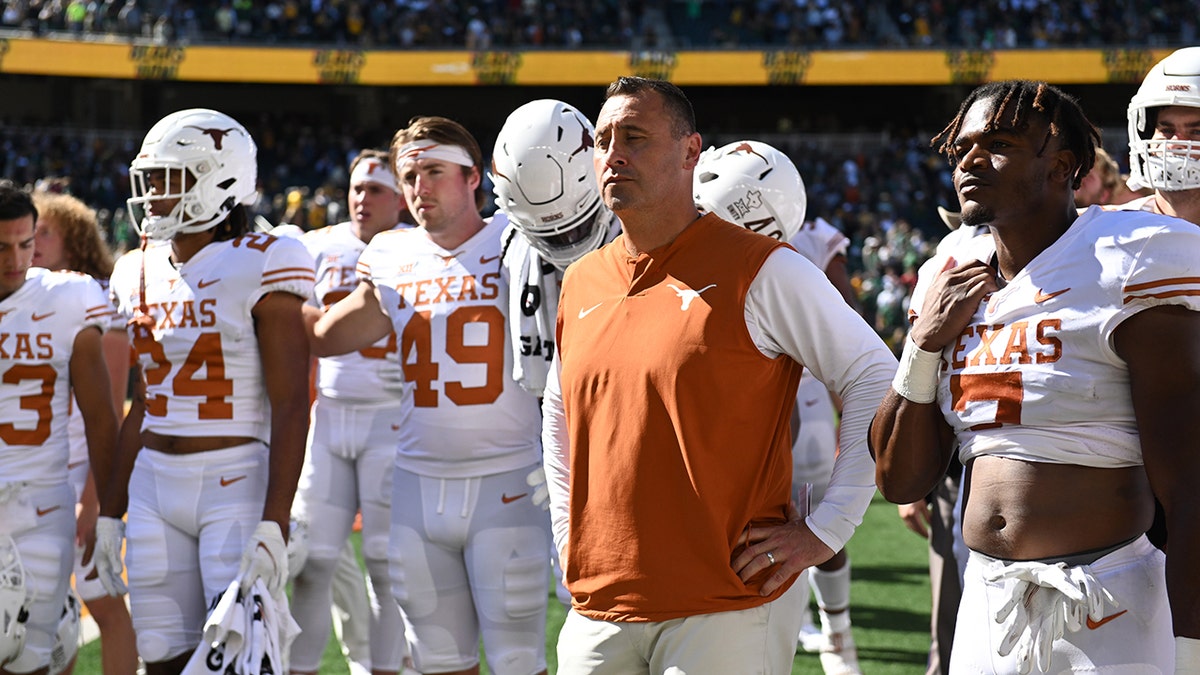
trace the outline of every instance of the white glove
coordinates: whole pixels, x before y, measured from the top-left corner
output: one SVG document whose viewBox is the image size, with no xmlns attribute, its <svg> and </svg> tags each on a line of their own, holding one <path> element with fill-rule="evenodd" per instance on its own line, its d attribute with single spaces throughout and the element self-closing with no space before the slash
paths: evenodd
<svg viewBox="0 0 1200 675">
<path fill-rule="evenodd" d="M 109 596 L 119 597 L 124 595 L 129 591 L 122 577 L 124 570 L 122 555 L 122 546 L 125 534 L 125 524 L 121 519 L 102 516 L 98 516 L 95 531 L 96 538 L 93 559 L 98 578 Z"/>
<path fill-rule="evenodd" d="M 1008 600 L 994 615 L 996 623 L 1003 623 L 1011 616 L 1005 635 L 997 649 L 999 656 L 1006 656 L 1016 648 L 1018 673 L 1029 673 L 1035 660 L 1042 672 L 1049 671 L 1053 642 L 1063 636 L 1065 630 L 1078 631 L 1089 616 L 1096 620 L 1103 619 L 1105 601 L 1116 607 L 1117 601 L 1082 567 L 1068 568 L 1063 562 L 1053 565 L 1030 562 L 1026 563 L 1008 563 L 985 574 L 992 581 L 1010 578 L 1016 579 Z"/>
<path fill-rule="evenodd" d="M 531 499 L 534 505 L 540 506 L 544 510 L 549 509 L 549 496 L 548 492 L 547 479 L 543 468 L 539 466 L 526 477 L 527 484 L 534 489 Z"/>
<path fill-rule="evenodd" d="M 246 545 L 241 561 L 239 572 L 243 594 L 249 597 L 254 580 L 262 578 L 272 596 L 282 593 L 288 577 L 287 550 L 279 524 L 273 521 L 260 521 Z"/>
</svg>

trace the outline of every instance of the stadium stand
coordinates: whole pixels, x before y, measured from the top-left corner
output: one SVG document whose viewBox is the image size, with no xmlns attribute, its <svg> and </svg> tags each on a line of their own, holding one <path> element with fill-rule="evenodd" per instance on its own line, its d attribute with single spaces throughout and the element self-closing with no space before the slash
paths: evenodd
<svg viewBox="0 0 1200 675">
<path fill-rule="evenodd" d="M 300 43 L 382 48 L 588 48 L 675 49 L 740 48 L 781 45 L 814 49 L 964 46 L 988 49 L 1066 47 L 1181 46 L 1195 43 L 1198 24 L 1193 3 L 1182 0 L 1064 0 L 977 0 L 970 2 L 918 2 L 914 0 L 752 0 L 485 0 L 478 2 L 329 0 L 252 2 L 248 0 L 5 0 L 0 25 L 35 36 L 61 32 L 92 38 L 146 38 L 162 43 Z"/>
</svg>

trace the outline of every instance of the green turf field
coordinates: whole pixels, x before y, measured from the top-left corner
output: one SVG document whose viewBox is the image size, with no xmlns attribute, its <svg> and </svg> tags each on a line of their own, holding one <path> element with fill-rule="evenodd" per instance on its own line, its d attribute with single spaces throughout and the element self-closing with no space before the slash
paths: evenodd
<svg viewBox="0 0 1200 675">
<path fill-rule="evenodd" d="M 862 670 L 868 675 L 918 675 L 923 673 L 928 644 L 929 606 L 929 588 L 927 572 L 927 550 L 924 542 L 904 528 L 896 513 L 896 508 L 877 495 L 869 508 L 864 522 L 848 546 L 853 568 L 852 593 L 852 617 Z M 556 672 L 555 637 L 563 620 L 564 610 L 551 594 L 547 638 L 547 653 L 551 673 Z M 80 675 L 100 675 L 99 642 L 92 642 L 81 650 L 76 672 Z M 347 675 L 349 671 L 332 641 L 326 651 L 321 671 L 322 675 Z M 804 654 L 796 657 L 792 673 L 821 674 L 818 657 Z M 481 672 L 487 674 L 486 663 Z"/>
</svg>

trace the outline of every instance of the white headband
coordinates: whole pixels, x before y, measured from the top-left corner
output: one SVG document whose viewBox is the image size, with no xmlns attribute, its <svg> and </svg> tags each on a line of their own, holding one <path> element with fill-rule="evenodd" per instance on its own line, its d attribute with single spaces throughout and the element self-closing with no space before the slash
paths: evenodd
<svg viewBox="0 0 1200 675">
<path fill-rule="evenodd" d="M 409 143 L 401 147 L 396 156 L 396 162 L 398 167 L 409 161 L 414 161 L 418 159 L 437 159 L 446 161 L 466 167 L 474 167 L 475 163 L 468 152 L 461 146 L 450 144 L 441 144 L 428 139 L 421 139 Z"/>
<path fill-rule="evenodd" d="M 379 159 L 371 158 L 360 161 L 355 167 L 350 177 L 350 185 L 362 182 L 370 182 L 382 185 L 395 192 L 399 192 L 398 181 L 386 162 Z"/>
</svg>

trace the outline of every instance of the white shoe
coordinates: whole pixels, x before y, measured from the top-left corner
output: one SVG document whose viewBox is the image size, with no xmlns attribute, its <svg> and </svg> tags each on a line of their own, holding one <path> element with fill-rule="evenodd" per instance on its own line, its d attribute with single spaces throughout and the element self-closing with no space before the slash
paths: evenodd
<svg viewBox="0 0 1200 675">
<path fill-rule="evenodd" d="M 348 659 L 347 662 L 350 675 L 371 675 L 371 670 L 368 666 L 356 661 Z"/>
<path fill-rule="evenodd" d="M 798 635 L 797 652 L 801 652 L 816 653 L 821 651 L 823 646 L 827 645 L 827 640 L 817 625 L 815 625 L 812 619 L 811 611 L 806 609 L 803 616 L 803 622 Z"/>
<path fill-rule="evenodd" d="M 822 635 L 825 641 L 820 650 L 820 661 L 825 675 L 862 675 L 858 661 L 856 646 L 851 631 L 848 629 L 844 631 Z"/>
</svg>

